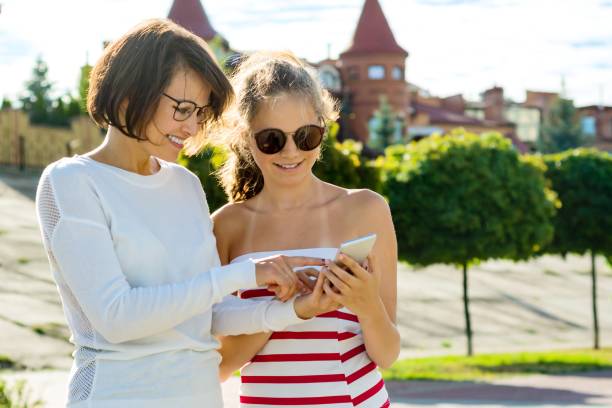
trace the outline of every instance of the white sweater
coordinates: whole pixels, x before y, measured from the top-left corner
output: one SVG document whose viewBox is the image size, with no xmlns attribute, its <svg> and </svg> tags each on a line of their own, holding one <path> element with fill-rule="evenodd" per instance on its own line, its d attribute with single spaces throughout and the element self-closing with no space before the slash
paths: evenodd
<svg viewBox="0 0 612 408">
<path fill-rule="evenodd" d="M 48 166 L 43 173 L 37 191 L 37 210 L 44 242 L 76 349 L 70 395 L 72 401 L 82 401 L 91 397 L 96 360 L 131 360 L 169 351 L 190 350 L 215 354 L 218 343 L 212 334 L 233 334 L 250 333 L 266 330 L 281 330 L 288 325 L 299 322 L 291 302 L 251 302 L 238 299 L 229 294 L 239 289 L 256 286 L 254 263 L 248 261 L 221 267 L 204 192 L 197 177 L 181 166 L 159 160 L 161 169 L 153 175 L 143 176 L 79 156 L 63 159 Z"/>
</svg>

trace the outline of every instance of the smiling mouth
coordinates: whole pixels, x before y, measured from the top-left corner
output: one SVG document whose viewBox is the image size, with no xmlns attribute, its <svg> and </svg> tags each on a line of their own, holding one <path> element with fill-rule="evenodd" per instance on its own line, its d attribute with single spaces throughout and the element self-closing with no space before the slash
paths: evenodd
<svg viewBox="0 0 612 408">
<path fill-rule="evenodd" d="M 290 170 L 295 169 L 301 165 L 304 161 L 300 161 L 302 162 L 289 164 L 284 164 L 274 163 L 274 165 L 284 170 Z"/>
<path fill-rule="evenodd" d="M 183 148 L 185 140 L 173 135 L 167 135 L 167 137 L 170 141 L 172 145 L 178 148 Z"/>
</svg>

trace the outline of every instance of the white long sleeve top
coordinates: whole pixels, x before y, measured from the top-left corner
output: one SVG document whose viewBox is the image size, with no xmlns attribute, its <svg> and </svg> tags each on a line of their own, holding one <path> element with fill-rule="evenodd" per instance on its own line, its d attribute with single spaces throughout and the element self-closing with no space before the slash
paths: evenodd
<svg viewBox="0 0 612 408">
<path fill-rule="evenodd" d="M 142 176 L 81 156 L 62 159 L 48 166 L 41 176 L 36 197 L 37 211 L 44 242 L 76 349 L 75 356 L 77 372 L 99 359 L 112 360 L 129 360 L 174 350 L 190 350 L 214 353 L 219 344 L 212 335 L 250 333 L 265 330 L 278 330 L 300 321 L 296 315 L 292 303 L 269 302 L 264 305 L 237 299 L 229 294 L 241 288 L 256 286 L 254 262 L 248 261 L 221 267 L 216 248 L 209 211 L 201 185 L 196 176 L 181 166 L 160 160 L 160 170 L 151 176 Z"/>
</svg>

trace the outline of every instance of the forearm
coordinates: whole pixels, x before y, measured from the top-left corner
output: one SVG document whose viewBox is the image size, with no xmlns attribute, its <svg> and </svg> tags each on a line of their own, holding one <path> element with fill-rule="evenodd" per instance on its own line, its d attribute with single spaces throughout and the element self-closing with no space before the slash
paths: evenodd
<svg viewBox="0 0 612 408">
<path fill-rule="evenodd" d="M 368 355 L 378 366 L 384 369 L 389 368 L 395 361 L 399 355 L 400 349 L 400 337 L 398 329 L 388 315 L 382 301 L 378 301 L 376 305 L 369 309 L 367 314 L 360 315 L 359 319 L 363 334 L 364 341 Z"/>
<path fill-rule="evenodd" d="M 265 331 L 279 331 L 290 325 L 299 323 L 303 321 L 301 317 L 297 315 L 294 306 L 295 298 L 283 303 L 277 300 L 261 301 L 257 301 L 250 299 L 241 299 L 229 294 L 219 303 L 213 306 L 213 315 L 211 331 L 214 335 L 227 336 L 232 336 L 246 334 L 253 334 Z"/>
<path fill-rule="evenodd" d="M 263 347 L 269 339 L 272 333 L 270 332 L 265 332 L 250 335 L 226 336 L 220 338 L 221 344 L 221 348 L 218 350 L 222 357 L 222 360 L 219 369 L 219 377 L 222 382 L 228 379 L 235 371 L 239 369 L 252 359 Z"/>
</svg>

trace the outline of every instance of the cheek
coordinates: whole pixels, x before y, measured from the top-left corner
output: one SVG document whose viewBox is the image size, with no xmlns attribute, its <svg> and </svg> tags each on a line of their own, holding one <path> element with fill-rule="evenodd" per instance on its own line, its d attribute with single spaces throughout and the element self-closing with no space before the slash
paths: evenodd
<svg viewBox="0 0 612 408">
<path fill-rule="evenodd" d="M 256 166 L 260 169 L 265 169 L 265 168 L 273 165 L 273 155 L 266 155 L 260 152 L 255 152 L 251 151 Z"/>
<path fill-rule="evenodd" d="M 318 147 L 317 148 L 310 152 L 308 152 L 308 155 L 307 160 L 313 164 L 318 160 L 321 158 L 321 149 L 322 148 Z"/>
<path fill-rule="evenodd" d="M 146 135 L 148 140 L 154 143 L 159 144 L 164 138 L 165 140 L 165 133 L 162 126 L 161 127 L 159 123 L 152 122 L 147 126 L 146 131 Z"/>
</svg>

